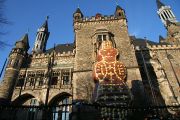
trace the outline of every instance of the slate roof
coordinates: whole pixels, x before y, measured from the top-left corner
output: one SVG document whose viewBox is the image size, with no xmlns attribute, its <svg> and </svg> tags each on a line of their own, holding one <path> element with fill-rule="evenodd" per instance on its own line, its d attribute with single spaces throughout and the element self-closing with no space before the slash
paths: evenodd
<svg viewBox="0 0 180 120">
<path fill-rule="evenodd" d="M 178 22 L 174 23 L 178 26 L 180 26 L 180 22 Z"/>
<path fill-rule="evenodd" d="M 47 50 L 46 51 L 45 53 L 51 53 L 55 48 L 55 52 L 61 53 L 61 55 L 64 51 L 66 53 L 70 51 L 71 52 L 73 52 L 74 48 L 74 43 L 69 43 L 67 44 L 58 44 L 57 47 L 56 45 L 54 49 L 54 47 Z M 145 43 L 148 43 L 150 45 L 167 45 L 167 43 L 163 42 L 164 43 L 153 42 L 155 41 L 148 40 L 141 38 L 137 38 L 134 36 L 130 36 L 130 38 L 132 42 L 133 45 L 136 46 L 146 46 L 147 44 Z"/>
<path fill-rule="evenodd" d="M 116 11 L 119 9 L 123 10 L 123 8 L 118 5 L 116 7 Z"/>
<path fill-rule="evenodd" d="M 165 6 L 165 4 L 163 4 L 160 0 L 156 0 L 157 6 L 158 10 L 159 9 L 163 6 Z"/>
<path fill-rule="evenodd" d="M 141 38 L 137 38 L 134 36 L 130 36 L 131 41 L 132 39 L 132 44 L 135 46 L 146 46 L 146 42 L 147 43 L 150 45 L 165 45 L 168 43 L 159 43 L 149 40 L 148 40 Z"/>
<path fill-rule="evenodd" d="M 81 13 L 82 14 L 81 10 L 79 9 L 81 8 L 77 8 L 75 13 Z"/>
<path fill-rule="evenodd" d="M 63 52 L 67 53 L 69 51 L 73 52 L 74 46 L 74 44 L 73 43 L 69 43 L 67 44 L 58 44 L 57 47 L 56 45 L 54 49 L 54 47 L 47 50 L 46 51 L 45 53 L 51 53 L 55 48 L 55 52 L 61 53 L 62 55 Z"/>
<path fill-rule="evenodd" d="M 41 27 L 41 28 L 45 28 L 45 31 L 48 31 L 48 21 L 46 19 L 44 23 Z"/>
<path fill-rule="evenodd" d="M 25 49 L 29 50 L 28 49 L 30 48 L 29 44 L 29 40 L 27 32 L 19 41 L 16 41 L 16 43 L 20 42 L 24 43 L 25 47 Z"/>
<path fill-rule="evenodd" d="M 22 43 L 23 41 L 26 46 L 28 50 L 30 48 L 29 44 L 29 40 L 27 32 L 21 39 Z"/>
</svg>

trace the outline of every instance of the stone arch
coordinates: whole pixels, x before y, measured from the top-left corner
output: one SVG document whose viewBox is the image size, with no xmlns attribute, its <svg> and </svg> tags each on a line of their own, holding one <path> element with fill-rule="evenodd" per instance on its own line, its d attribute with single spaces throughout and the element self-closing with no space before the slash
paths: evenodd
<svg viewBox="0 0 180 120">
<path fill-rule="evenodd" d="M 48 104 L 51 105 L 57 105 L 55 104 L 62 100 L 69 97 L 73 97 L 72 96 L 70 93 L 64 92 L 62 92 L 57 94 L 49 100 Z"/>
<path fill-rule="evenodd" d="M 19 97 L 19 95 L 15 96 L 12 100 L 12 104 L 15 105 L 22 105 L 24 103 L 28 100 L 32 99 L 33 98 L 38 99 L 36 100 L 40 103 L 38 104 L 43 104 L 41 100 L 40 101 L 39 97 L 34 94 L 30 92 L 26 92 L 22 93 Z"/>
</svg>

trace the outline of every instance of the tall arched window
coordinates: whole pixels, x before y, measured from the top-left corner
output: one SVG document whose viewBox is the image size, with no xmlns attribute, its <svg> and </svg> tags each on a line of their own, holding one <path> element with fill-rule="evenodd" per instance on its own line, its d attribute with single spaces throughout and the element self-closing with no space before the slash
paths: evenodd
<svg viewBox="0 0 180 120">
<path fill-rule="evenodd" d="M 55 106 L 53 109 L 53 113 L 52 120 L 69 120 L 70 118 L 70 106 L 67 104 L 70 104 L 70 100 L 69 97 L 67 97 L 65 98 L 60 101 L 59 102 L 56 108 Z"/>
</svg>

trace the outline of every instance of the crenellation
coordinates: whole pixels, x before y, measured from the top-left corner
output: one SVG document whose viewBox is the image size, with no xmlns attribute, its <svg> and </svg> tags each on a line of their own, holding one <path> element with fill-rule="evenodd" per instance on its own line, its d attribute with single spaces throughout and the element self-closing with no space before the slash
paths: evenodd
<svg viewBox="0 0 180 120">
<path fill-rule="evenodd" d="M 123 18 L 118 18 L 113 15 L 108 16 L 106 15 L 102 16 L 96 18 L 95 16 L 89 17 L 84 17 L 81 21 L 77 22 L 75 22 L 75 24 L 80 23 L 93 22 L 105 21 L 109 21 L 113 22 L 114 20 L 125 19 L 122 17 Z"/>
</svg>

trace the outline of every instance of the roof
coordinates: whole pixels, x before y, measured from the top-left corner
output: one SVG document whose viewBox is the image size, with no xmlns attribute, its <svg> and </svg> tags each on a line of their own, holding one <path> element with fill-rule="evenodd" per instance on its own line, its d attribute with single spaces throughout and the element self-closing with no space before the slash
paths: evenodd
<svg viewBox="0 0 180 120">
<path fill-rule="evenodd" d="M 56 46 L 45 51 L 47 52 L 44 53 L 51 53 L 55 48 L 55 52 L 61 53 L 61 55 L 64 51 L 66 53 L 70 51 L 73 52 L 74 46 L 74 44 L 72 43 L 68 44 L 59 44 Z"/>
<path fill-rule="evenodd" d="M 45 31 L 48 31 L 48 20 L 45 20 L 44 24 L 40 27 L 43 28 L 45 28 Z"/>
<path fill-rule="evenodd" d="M 77 13 L 81 14 L 81 17 L 83 17 L 83 15 L 79 7 L 75 10 L 77 11 L 72 15 L 75 15 Z"/>
<path fill-rule="evenodd" d="M 147 40 L 140 38 L 135 38 L 137 39 L 133 40 L 133 42 L 132 42 L 134 46 L 146 46 L 147 42 L 149 45 L 157 45 L 158 43 L 148 40 Z"/>
<path fill-rule="evenodd" d="M 21 37 L 21 40 L 26 46 L 28 50 L 30 48 L 29 44 L 29 40 L 27 32 L 23 37 L 22 39 Z"/>
<path fill-rule="evenodd" d="M 166 24 L 169 25 L 173 24 L 177 26 L 180 26 L 180 22 L 172 22 L 168 20 L 166 20 Z"/>
<path fill-rule="evenodd" d="M 160 0 L 156 0 L 157 8 L 159 9 L 163 6 L 165 6 L 165 4 L 163 4 Z"/>
<path fill-rule="evenodd" d="M 118 5 L 116 7 L 116 11 L 119 9 L 123 10 L 123 8 Z"/>
<path fill-rule="evenodd" d="M 178 22 L 174 23 L 178 26 L 180 26 L 180 22 Z"/>
<path fill-rule="evenodd" d="M 132 44 L 135 46 L 146 46 L 147 44 L 152 45 L 163 45 L 168 43 L 159 43 L 149 40 L 141 38 L 137 38 L 134 36 L 130 36 L 131 41 L 132 39 Z"/>
<path fill-rule="evenodd" d="M 26 33 L 20 40 L 16 42 L 16 44 L 21 42 L 22 43 L 25 45 L 25 49 L 28 50 L 30 48 L 29 43 L 28 34 Z"/>
<path fill-rule="evenodd" d="M 75 13 L 81 13 L 82 14 L 81 10 L 79 9 L 81 8 L 77 8 Z"/>
</svg>

